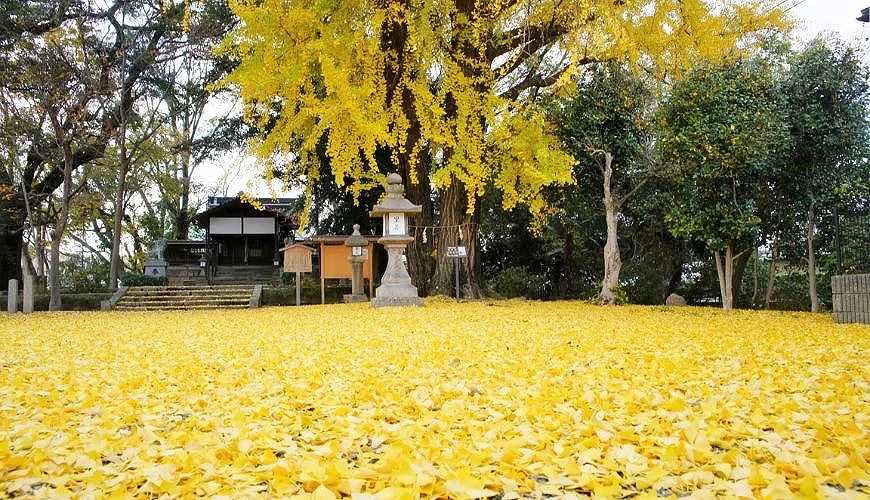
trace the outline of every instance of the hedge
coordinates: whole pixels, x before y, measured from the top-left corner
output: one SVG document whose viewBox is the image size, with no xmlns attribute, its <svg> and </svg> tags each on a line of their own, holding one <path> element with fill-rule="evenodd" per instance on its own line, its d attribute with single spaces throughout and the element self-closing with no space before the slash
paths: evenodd
<svg viewBox="0 0 870 500">
<path fill-rule="evenodd" d="M 294 285 L 291 286 L 269 287 L 263 289 L 261 303 L 262 305 L 277 306 L 284 306 L 295 305 L 296 290 Z M 315 285 L 303 281 L 301 289 L 301 299 L 303 304 L 321 304 L 321 299 L 319 282 Z M 332 285 L 328 284 L 326 290 L 326 303 L 339 303 L 343 301 L 343 295 L 351 293 L 351 289 L 350 285 Z"/>
<path fill-rule="evenodd" d="M 75 293 L 73 294 L 61 294 L 61 300 L 62 310 L 79 311 L 100 310 L 101 302 L 110 298 L 112 293 Z M 34 295 L 34 309 L 37 311 L 47 311 L 50 299 L 50 295 Z"/>
</svg>

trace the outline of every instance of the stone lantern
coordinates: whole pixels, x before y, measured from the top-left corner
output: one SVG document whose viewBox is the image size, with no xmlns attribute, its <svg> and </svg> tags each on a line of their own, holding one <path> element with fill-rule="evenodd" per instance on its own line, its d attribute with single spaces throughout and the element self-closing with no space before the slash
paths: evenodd
<svg viewBox="0 0 870 500">
<path fill-rule="evenodd" d="M 352 294 L 344 294 L 344 302 L 348 303 L 357 302 L 366 302 L 368 298 L 363 291 L 363 264 L 367 258 L 367 250 L 368 242 L 359 232 L 360 224 L 353 224 L 353 234 L 347 238 L 344 244 L 349 247 L 351 251 L 348 260 L 351 264 L 352 268 Z"/>
<path fill-rule="evenodd" d="M 422 299 L 418 296 L 416 287 L 412 285 L 411 280 L 402 258 L 407 244 L 415 240 L 408 233 L 408 216 L 421 213 L 423 207 L 413 204 L 403 196 L 404 189 L 402 177 L 395 172 L 387 176 L 388 183 L 386 197 L 369 213 L 373 217 L 383 217 L 383 236 L 377 241 L 384 246 L 388 254 L 388 263 L 380 285 L 375 292 L 375 297 L 372 301 L 373 307 L 422 305 Z"/>
</svg>

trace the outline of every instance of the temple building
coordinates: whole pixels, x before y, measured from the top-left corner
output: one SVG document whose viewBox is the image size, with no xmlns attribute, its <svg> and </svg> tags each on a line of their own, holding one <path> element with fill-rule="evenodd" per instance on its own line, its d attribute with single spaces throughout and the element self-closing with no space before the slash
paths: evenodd
<svg viewBox="0 0 870 500">
<path fill-rule="evenodd" d="M 163 253 L 166 264 L 165 274 L 169 285 L 196 285 L 230 283 L 277 283 L 281 276 L 279 249 L 286 240 L 292 237 L 298 224 L 295 212 L 296 200 L 291 198 L 258 198 L 255 206 L 239 197 L 209 197 L 206 209 L 192 218 L 192 223 L 204 232 L 204 240 L 167 240 Z"/>
<path fill-rule="evenodd" d="M 298 200 L 291 198 L 257 198 L 256 206 L 239 197 L 208 197 L 206 209 L 193 217 L 192 222 L 203 239 L 169 240 L 153 252 L 144 269 L 146 276 L 165 277 L 169 286 L 236 285 L 280 285 L 285 256 L 281 250 L 297 242 L 310 248 L 311 272 L 320 282 L 321 302 L 325 302 L 328 288 L 346 286 L 352 274 L 348 259 L 350 248 L 343 243 L 348 235 L 315 234 L 300 240 L 295 240 L 295 232 L 298 227 Z M 385 250 L 377 242 L 379 236 L 367 235 L 368 246 L 365 250 L 366 260 L 362 270 L 366 290 L 370 298 L 383 273 L 387 262 Z"/>
</svg>

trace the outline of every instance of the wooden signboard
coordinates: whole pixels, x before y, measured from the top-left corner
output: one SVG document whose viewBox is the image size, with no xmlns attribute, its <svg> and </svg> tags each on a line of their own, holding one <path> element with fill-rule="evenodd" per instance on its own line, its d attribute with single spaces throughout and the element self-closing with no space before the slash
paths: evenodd
<svg viewBox="0 0 870 500">
<path fill-rule="evenodd" d="M 340 245 L 322 245 L 321 250 L 321 256 L 323 264 L 321 270 L 321 277 L 325 279 L 351 279 L 353 274 L 351 264 L 348 259 L 351 255 L 351 248 L 342 244 Z M 363 267 L 364 279 L 371 279 L 371 272 L 368 258 L 366 263 Z M 370 253 L 370 249 L 366 249 L 366 253 Z"/>
<path fill-rule="evenodd" d="M 301 306 L 301 273 L 305 272 L 312 273 L 312 255 L 316 250 L 300 243 L 295 244 L 286 246 L 280 249 L 284 255 L 284 272 L 291 273 L 295 273 L 296 293 L 296 305 Z"/>
<path fill-rule="evenodd" d="M 308 273 L 312 272 L 312 255 L 316 250 L 300 243 L 298 243 L 282 248 L 284 256 L 284 272 L 293 273 Z"/>
</svg>

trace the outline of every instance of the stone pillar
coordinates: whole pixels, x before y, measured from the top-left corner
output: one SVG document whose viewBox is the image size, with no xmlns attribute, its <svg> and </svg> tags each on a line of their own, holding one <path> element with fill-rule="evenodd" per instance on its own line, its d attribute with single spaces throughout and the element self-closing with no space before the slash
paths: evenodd
<svg viewBox="0 0 870 500">
<path fill-rule="evenodd" d="M 347 238 L 345 245 L 350 248 L 351 254 L 348 258 L 352 268 L 352 293 L 344 295 L 344 303 L 362 302 L 366 302 L 368 299 L 363 290 L 364 279 L 363 270 L 363 264 L 367 258 L 364 254 L 364 247 L 367 247 L 368 242 L 359 232 L 360 224 L 354 224 L 352 235 Z"/>
<path fill-rule="evenodd" d="M 362 262 L 352 262 L 352 295 L 363 295 L 363 275 Z"/>
<path fill-rule="evenodd" d="M 18 281 L 15 279 L 10 279 L 8 283 L 8 289 L 7 310 L 9 313 L 13 313 L 17 312 L 18 308 Z"/>
<path fill-rule="evenodd" d="M 24 277 L 23 284 L 23 312 L 26 314 L 32 313 L 34 309 L 34 287 L 33 276 L 29 275 Z"/>
<path fill-rule="evenodd" d="M 402 256 L 408 241 L 391 241 L 383 237 L 379 242 L 384 246 L 388 254 L 388 263 L 380 285 L 376 290 L 376 297 L 373 301 L 373 307 L 423 305 L 423 299 L 417 296 L 417 288 L 412 284 L 410 276 L 402 260 Z"/>
</svg>

